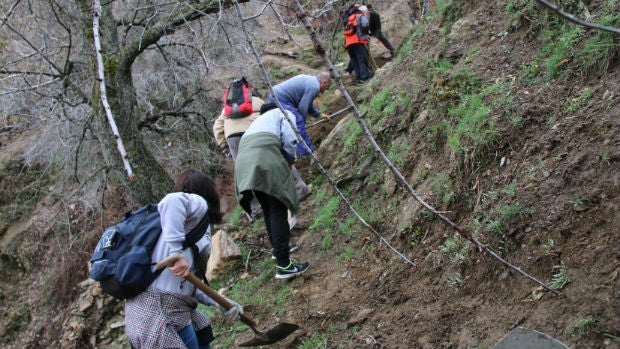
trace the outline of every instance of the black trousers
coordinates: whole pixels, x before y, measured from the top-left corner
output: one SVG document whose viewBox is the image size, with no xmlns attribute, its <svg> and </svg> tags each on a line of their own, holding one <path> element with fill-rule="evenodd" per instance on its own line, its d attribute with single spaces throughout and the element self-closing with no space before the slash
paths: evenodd
<svg viewBox="0 0 620 349">
<path fill-rule="evenodd" d="M 284 267 L 288 266 L 290 262 L 289 253 L 290 229 L 288 221 L 287 208 L 284 204 L 274 197 L 259 191 L 254 191 L 254 194 L 258 200 L 263 210 L 265 224 L 273 250 L 273 254 L 276 258 L 278 266 Z"/>
<path fill-rule="evenodd" d="M 372 32 L 372 36 L 373 36 L 379 40 L 390 52 L 392 55 L 394 52 L 394 48 L 387 38 L 383 35 L 380 29 L 376 29 Z"/>
<path fill-rule="evenodd" d="M 369 61 L 369 57 L 367 49 L 364 44 L 360 43 L 348 45 L 347 50 L 352 66 L 355 73 L 355 77 L 357 81 L 365 81 L 369 80 L 368 65 Z"/>
</svg>

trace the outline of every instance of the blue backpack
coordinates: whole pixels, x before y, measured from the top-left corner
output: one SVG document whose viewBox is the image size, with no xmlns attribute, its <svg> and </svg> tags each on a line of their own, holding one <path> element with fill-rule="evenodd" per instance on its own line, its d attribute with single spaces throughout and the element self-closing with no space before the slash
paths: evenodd
<svg viewBox="0 0 620 349">
<path fill-rule="evenodd" d="M 162 231 L 160 216 L 156 205 L 147 205 L 133 212 L 127 212 L 124 219 L 119 223 L 106 229 L 100 239 L 90 260 L 91 266 L 89 277 L 99 282 L 104 292 L 118 299 L 125 299 L 133 297 L 144 291 L 157 277 L 162 271 L 153 271 L 154 264 L 151 260 L 151 256 Z M 208 212 L 196 227 L 187 235 L 182 248 L 191 247 L 202 238 L 209 224 Z"/>
</svg>

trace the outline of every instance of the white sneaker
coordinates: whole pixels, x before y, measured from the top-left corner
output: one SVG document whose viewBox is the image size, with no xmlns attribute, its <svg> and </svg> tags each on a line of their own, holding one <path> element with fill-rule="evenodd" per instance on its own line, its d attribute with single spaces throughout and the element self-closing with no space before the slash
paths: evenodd
<svg viewBox="0 0 620 349">
<path fill-rule="evenodd" d="M 251 215 L 244 211 L 244 213 L 249 222 L 249 223 L 253 223 L 255 220 Z"/>
</svg>

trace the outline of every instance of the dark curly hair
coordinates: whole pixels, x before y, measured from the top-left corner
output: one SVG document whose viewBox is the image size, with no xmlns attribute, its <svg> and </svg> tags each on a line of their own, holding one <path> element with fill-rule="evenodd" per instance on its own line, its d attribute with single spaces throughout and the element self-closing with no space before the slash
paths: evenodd
<svg viewBox="0 0 620 349">
<path fill-rule="evenodd" d="M 197 194 L 204 198 L 207 202 L 209 216 L 211 223 L 222 223 L 223 214 L 220 210 L 220 200 L 217 188 L 214 181 L 207 175 L 200 171 L 193 169 L 183 170 L 176 178 L 175 183 L 175 191 L 180 192 Z"/>
</svg>

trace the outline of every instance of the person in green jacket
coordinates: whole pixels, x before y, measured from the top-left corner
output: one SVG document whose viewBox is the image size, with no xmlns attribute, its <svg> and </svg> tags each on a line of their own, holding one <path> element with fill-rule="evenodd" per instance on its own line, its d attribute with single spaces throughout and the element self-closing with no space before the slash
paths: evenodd
<svg viewBox="0 0 620 349">
<path fill-rule="evenodd" d="M 297 263 L 291 260 L 289 255 L 290 229 L 287 214 L 287 210 L 293 214 L 297 213 L 299 206 L 299 198 L 296 190 L 294 177 L 290 168 L 297 160 L 297 137 L 287 118 L 295 125 L 295 116 L 287 111 L 287 115 L 283 114 L 273 103 L 267 103 L 261 109 L 261 114 L 250 126 L 241 138 L 235 163 L 235 187 L 237 200 L 246 213 L 251 211 L 250 202 L 253 196 L 257 198 L 263 211 L 266 228 L 276 261 L 276 279 L 288 279 L 305 272 L 309 266 L 309 262 Z"/>
</svg>

